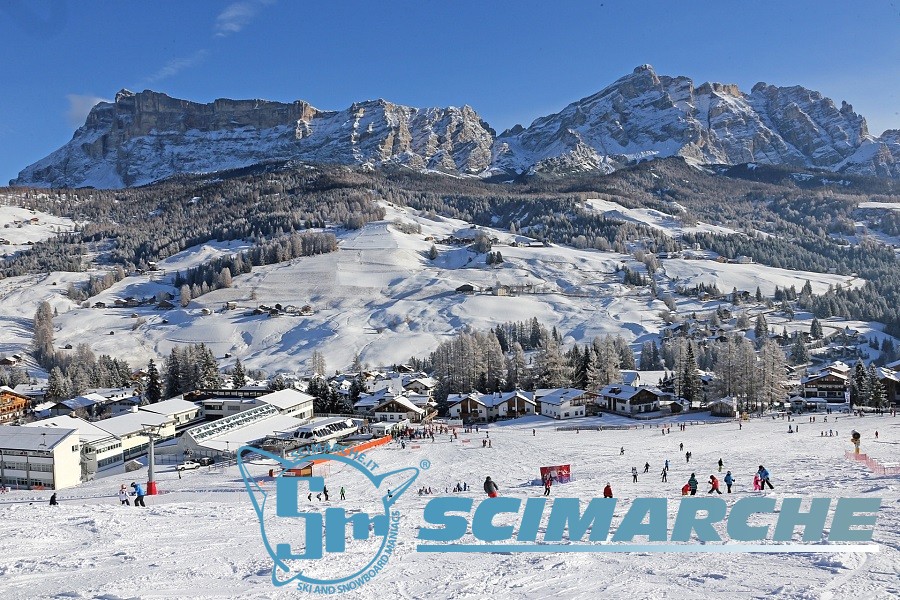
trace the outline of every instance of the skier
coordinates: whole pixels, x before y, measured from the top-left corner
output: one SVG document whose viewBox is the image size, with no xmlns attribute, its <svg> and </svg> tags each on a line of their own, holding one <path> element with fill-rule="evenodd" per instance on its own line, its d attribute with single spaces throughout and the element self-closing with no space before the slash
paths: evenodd
<svg viewBox="0 0 900 600">
<path fill-rule="evenodd" d="M 343 486 L 340 489 L 340 500 L 345 500 L 345 490 Z"/>
<path fill-rule="evenodd" d="M 545 478 L 544 483 L 545 491 L 544 489 L 544 494 L 545 496 L 549 496 L 551 491 L 552 481 L 553 480 L 552 476 L 548 474 Z"/>
<path fill-rule="evenodd" d="M 878 431 L 876 430 L 874 434 L 875 435 L 875 439 L 878 439 L 879 435 Z"/>
<path fill-rule="evenodd" d="M 620 451 L 620 455 L 624 455 L 625 451 L 624 452 L 624 447 L 625 446 L 621 447 Z"/>
<path fill-rule="evenodd" d="M 129 505 L 130 507 L 130 502 L 128 496 L 126 486 L 122 484 L 118 493 L 118 497 L 121 505 Z"/>
<path fill-rule="evenodd" d="M 661 482 L 667 482 L 667 469 L 664 468 L 661 473 Z"/>
<path fill-rule="evenodd" d="M 491 498 L 496 498 L 498 495 L 498 487 L 494 481 L 492 481 L 490 476 L 487 476 L 484 483 L 483 487 L 486 494 Z"/>
<path fill-rule="evenodd" d="M 769 479 L 770 476 L 768 471 L 764 467 L 764 466 L 760 464 L 758 473 L 760 480 L 760 489 L 764 490 L 766 485 L 768 485 L 770 489 L 774 489 Z"/>
<path fill-rule="evenodd" d="M 56 492 L 55 494 L 55 491 L 51 496 L 49 502 L 49 506 L 54 506 L 58 505 Z"/>
<path fill-rule="evenodd" d="M 670 460 L 666 459 L 664 465 L 665 470 L 668 470 L 669 466 L 669 461 Z"/>
<path fill-rule="evenodd" d="M 718 471 L 721 472 L 723 468 L 723 460 L 720 458 L 718 461 Z"/>
<path fill-rule="evenodd" d="M 323 486 L 323 492 L 325 501 L 328 501 L 329 499 L 329 494 L 327 488 L 327 486 Z"/>
<path fill-rule="evenodd" d="M 135 492 L 136 497 L 134 502 L 134 506 L 147 507 L 144 503 L 144 498 L 145 494 L 143 488 L 138 484 L 132 481 L 131 486 Z"/>
<path fill-rule="evenodd" d="M 726 476 L 725 474 L 724 480 L 727 489 L 727 493 L 731 494 L 731 489 L 734 482 L 734 481 L 733 477 L 730 471 L 727 471 Z"/>
<path fill-rule="evenodd" d="M 679 446 L 679 451 L 683 451 L 683 443 L 680 443 Z"/>
<path fill-rule="evenodd" d="M 650 467 L 649 462 L 646 462 L 644 466 L 644 473 L 648 473 Z"/>
<path fill-rule="evenodd" d="M 689 451 L 685 453 L 686 461 L 688 463 L 689 463 L 691 456 L 691 452 Z"/>
<path fill-rule="evenodd" d="M 532 429 L 532 432 L 533 436 L 537 436 L 536 435 L 535 429 Z"/>
<path fill-rule="evenodd" d="M 638 473 L 637 468 L 633 466 L 632 469 L 631 474 L 632 472 L 633 482 L 637 483 L 638 479 Z"/>
<path fill-rule="evenodd" d="M 611 485 L 608 481 L 606 485 L 604 488 L 603 493 L 603 497 L 606 498 L 613 498 L 613 494 L 612 490 Z"/>
<path fill-rule="evenodd" d="M 753 483 L 753 491 L 757 491 L 761 490 L 759 473 L 755 473 L 757 474 L 754 474 Z"/>
<path fill-rule="evenodd" d="M 692 496 L 696 495 L 697 490 L 698 486 L 698 482 L 695 476 L 695 473 L 692 473 L 688 481 L 689 491 L 690 489 L 690 495 Z"/>
<path fill-rule="evenodd" d="M 686 496 L 690 494 L 690 485 L 691 484 L 687 483 L 682 487 L 682 496 Z"/>
<path fill-rule="evenodd" d="M 714 475 L 710 475 L 710 482 L 711 488 L 708 492 L 708 494 L 715 492 L 721 495 L 722 493 L 719 488 L 719 481 Z"/>
</svg>

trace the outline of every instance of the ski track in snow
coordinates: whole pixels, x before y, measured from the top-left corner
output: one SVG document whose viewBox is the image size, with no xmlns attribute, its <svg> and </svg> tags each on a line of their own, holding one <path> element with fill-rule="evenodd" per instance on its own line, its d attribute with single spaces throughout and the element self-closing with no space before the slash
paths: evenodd
<svg viewBox="0 0 900 600">
<path fill-rule="evenodd" d="M 796 419 L 802 433 L 786 434 L 788 422 L 764 418 L 745 423 L 741 431 L 734 422 L 689 425 L 686 431 L 663 436 L 658 428 L 569 432 L 554 431 L 562 423 L 537 416 L 489 427 L 493 448 L 481 448 L 483 433 L 459 434 L 459 442 L 438 435 L 436 442 L 414 442 L 404 451 L 394 444 L 370 453 L 381 471 L 416 465 L 425 457 L 432 462 L 396 504 L 403 517 L 395 554 L 380 574 L 347 598 L 498 598 L 645 599 L 700 597 L 815 599 L 879 599 L 900 597 L 900 479 L 880 476 L 844 458 L 851 427 L 863 433 L 863 449 L 887 461 L 900 431 L 900 418 L 843 416 L 826 424 L 845 432 L 842 437 L 819 437 L 823 424 Z M 310 597 L 290 586 L 275 588 L 271 583 L 271 561 L 262 546 L 257 519 L 236 468 L 202 469 L 178 479 L 171 465 L 162 465 L 158 477 L 163 494 L 147 498 L 147 510 L 120 506 L 113 495 L 120 483 L 145 478 L 143 472 L 103 479 L 59 492 L 60 507 L 46 505 L 49 492 L 12 492 L 0 498 L 0 577 L 5 598 L 130 599 L 134 598 L 267 599 Z M 554 486 L 552 495 L 588 499 L 599 495 L 608 480 L 620 500 L 613 526 L 621 519 L 631 499 L 640 496 L 667 496 L 670 528 L 683 483 L 693 471 L 703 487 L 720 457 L 736 477 L 735 494 L 722 496 L 730 502 L 747 495 L 753 472 L 762 463 L 773 473 L 773 497 L 882 497 L 874 538 L 881 551 L 875 554 L 677 554 L 651 553 L 557 554 L 432 554 L 415 552 L 417 527 L 424 524 L 421 511 L 431 496 L 418 496 L 415 490 L 424 485 L 439 491 L 465 480 L 475 491 L 463 494 L 481 501 L 481 483 L 487 473 L 500 484 L 502 494 L 524 499 L 542 494 L 542 487 L 531 485 L 541 465 L 571 464 L 575 481 Z M 371 510 L 371 499 L 355 486 L 351 469 L 334 469 L 326 482 L 333 491 L 346 484 L 349 500 L 340 504 L 350 511 Z M 652 470 L 632 484 L 629 470 L 647 461 Z M 666 458 L 670 461 L 669 483 L 661 484 L 658 475 Z M 689 465 L 677 447 L 681 441 L 694 454 Z M 495 525 L 515 523 L 514 515 L 498 515 Z M 263 480 L 269 465 L 260 463 L 251 467 Z M 598 418 L 566 421 L 565 425 L 596 423 Z M 352 543 L 338 561 L 352 558 Z M 879 443 L 872 440 L 875 428 L 881 433 Z M 477 542 L 468 533 L 462 542 Z M 618 421 L 606 415 L 599 422 Z"/>
</svg>

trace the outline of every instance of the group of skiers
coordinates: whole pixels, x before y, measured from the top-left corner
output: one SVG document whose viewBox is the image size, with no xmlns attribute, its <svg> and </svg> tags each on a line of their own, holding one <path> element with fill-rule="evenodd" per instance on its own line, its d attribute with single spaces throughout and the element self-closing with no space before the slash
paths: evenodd
<svg viewBox="0 0 900 600">
<path fill-rule="evenodd" d="M 135 495 L 134 506 L 146 507 L 144 501 L 145 493 L 143 488 L 140 484 L 133 482 L 129 485 L 133 490 L 130 495 Z M 118 492 L 118 496 L 121 505 L 130 505 L 129 492 L 124 484 L 122 484 Z"/>
<path fill-rule="evenodd" d="M 763 490 L 767 484 L 771 490 L 775 487 L 771 484 L 769 471 L 762 465 L 759 465 L 758 471 L 754 474 L 753 485 L 754 492 Z M 682 487 L 682 496 L 696 495 L 699 484 L 695 473 L 691 473 L 690 477 L 686 484 Z M 710 475 L 709 482 L 710 488 L 707 493 L 710 494 L 715 493 L 722 494 L 719 479 L 714 475 Z M 728 493 L 732 493 L 732 487 L 736 481 L 729 469 L 723 479 Z"/>
</svg>

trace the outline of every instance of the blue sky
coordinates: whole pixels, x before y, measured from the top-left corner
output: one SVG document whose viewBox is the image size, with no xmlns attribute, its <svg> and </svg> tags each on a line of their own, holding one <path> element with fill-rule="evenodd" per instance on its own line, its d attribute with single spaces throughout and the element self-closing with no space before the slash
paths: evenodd
<svg viewBox="0 0 900 600">
<path fill-rule="evenodd" d="M 287 0 L 192 1 L 130 1 L 0 0 L 0 37 L 3 41 L 0 95 L 0 183 L 67 142 L 96 99 L 112 99 L 118 89 L 155 89 L 180 98 L 206 102 L 221 97 L 290 101 L 302 99 L 321 109 L 341 109 L 358 100 L 381 98 L 415 106 L 472 105 L 497 131 L 557 111 L 572 101 L 594 93 L 641 64 L 651 63 L 659 74 L 690 76 L 693 80 L 737 83 L 746 92 L 757 82 L 815 88 L 839 103 L 844 99 L 867 118 L 872 134 L 900 126 L 900 0 L 857 2 L 816 1 L 694 2 L 616 0 L 547 2 L 390 0 L 307 3 Z"/>
</svg>

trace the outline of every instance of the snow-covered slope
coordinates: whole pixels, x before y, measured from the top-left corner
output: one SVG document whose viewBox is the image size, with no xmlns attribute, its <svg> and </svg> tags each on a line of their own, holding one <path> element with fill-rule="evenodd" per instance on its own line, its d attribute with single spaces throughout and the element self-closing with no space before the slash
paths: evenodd
<svg viewBox="0 0 900 600">
<path fill-rule="evenodd" d="M 841 417 L 811 424 L 801 416 L 799 433 L 787 434 L 788 422 L 763 418 L 743 423 L 696 424 L 661 436 L 660 429 L 555 431 L 560 422 L 534 416 L 489 427 L 492 448 L 480 448 L 485 433 L 460 434 L 457 443 L 439 435 L 434 444 L 392 445 L 366 452 L 381 473 L 431 462 L 394 507 L 401 513 L 396 550 L 382 572 L 346 598 L 467 598 L 509 600 L 545 598 L 625 600 L 675 598 L 886 599 L 900 597 L 900 485 L 897 478 L 873 475 L 865 466 L 843 458 L 851 428 L 862 432 L 864 451 L 881 461 L 896 460 L 900 419 L 888 417 Z M 101 479 L 59 492 L 59 507 L 46 506 L 50 492 L 12 492 L 0 497 L 0 569 L 5 597 L 13 599 L 165 598 L 170 599 L 272 599 L 314 597 L 291 586 L 276 589 L 271 582 L 272 563 L 262 544 L 258 521 L 236 468 L 187 471 L 180 480 L 170 464 L 157 466 L 160 495 L 146 498 L 147 509 L 120 505 L 114 494 L 121 483 L 146 480 L 146 470 L 108 479 Z M 542 539 L 551 505 L 559 497 L 580 498 L 582 511 L 609 481 L 618 500 L 612 524 L 616 528 L 635 497 L 667 498 L 669 533 L 681 500 L 680 489 L 694 471 L 701 484 L 700 495 L 706 496 L 706 483 L 720 457 L 736 479 L 733 493 L 722 496 L 730 507 L 739 499 L 762 495 L 780 504 L 784 498 L 802 498 L 805 512 L 810 498 L 874 497 L 882 500 L 872 538 L 878 553 L 788 554 L 671 553 L 416 553 L 418 527 L 426 527 L 422 508 L 435 496 L 419 496 L 415 491 L 424 485 L 444 496 L 447 489 L 465 481 L 473 491 L 447 495 L 471 499 L 477 507 L 485 498 L 480 486 L 486 475 L 498 483 L 502 496 L 523 500 L 541 496 L 539 466 L 570 464 L 575 481 L 554 486 L 540 528 Z M 373 512 L 374 491 L 347 467 L 332 470 L 325 482 L 333 494 L 328 503 L 313 501 L 312 511 L 337 506 L 349 512 Z M 338 570 L 346 570 L 364 543 L 350 540 L 345 554 L 326 557 Z M 752 492 L 751 478 L 761 463 L 769 470 L 775 490 Z M 275 488 L 267 473 L 271 465 L 261 461 L 250 469 L 269 493 Z M 569 425 L 622 423 L 616 416 L 570 420 Z M 493 519 L 497 526 L 516 525 L 522 516 L 506 513 Z M 651 471 L 632 484 L 630 469 L 649 462 Z M 752 525 L 773 525 L 776 516 L 753 515 Z M 667 484 L 659 481 L 664 460 L 671 461 Z M 679 443 L 694 455 L 686 465 Z M 346 501 L 335 499 L 341 485 L 346 488 Z M 482 543 L 466 533 L 463 543 Z M 821 437 L 831 427 L 839 436 Z M 799 543 L 801 529 L 796 529 L 792 540 Z M 308 510 L 304 493 L 299 510 Z M 727 538 L 722 522 L 715 528 Z M 302 540 L 297 530 L 291 544 Z"/>
<path fill-rule="evenodd" d="M 484 257 L 463 245 L 441 244 L 451 236 L 469 238 L 474 230 L 466 222 L 447 218 L 429 219 L 413 210 L 387 205 L 387 219 L 341 235 L 339 252 L 254 268 L 250 274 L 235 277 L 231 288 L 217 290 L 193 300 L 186 308 L 161 311 L 149 306 L 128 309 L 111 307 L 117 297 L 153 298 L 158 292 L 177 292 L 171 283 L 175 272 L 241 248 L 238 244 L 212 243 L 186 250 L 159 263 L 161 271 L 128 277 L 90 300 L 90 304 L 105 302 L 108 308 L 81 308 L 64 296 L 69 281 L 84 282 L 89 273 L 12 277 L 0 281 L 0 353 L 28 352 L 32 334 L 31 321 L 39 302 L 46 297 L 57 310 L 55 339 L 58 347 L 88 343 L 97 355 L 108 354 L 128 360 L 134 367 L 167 356 L 174 345 L 204 342 L 220 359 L 229 354 L 272 375 L 278 372 L 306 372 L 313 350 L 322 351 L 331 369 L 349 366 L 356 352 L 373 365 L 393 364 L 429 354 L 439 343 L 467 326 L 484 330 L 503 322 L 535 318 L 569 336 L 565 342 L 585 343 L 602 334 L 620 334 L 635 345 L 658 336 L 664 302 L 650 298 L 649 289 L 624 286 L 616 267 L 645 268 L 628 255 L 563 247 L 531 247 L 506 245 L 519 237 L 496 230 L 484 230 L 500 241 L 492 248 L 504 256 L 502 265 L 487 266 Z M 861 285 L 865 282 L 836 275 L 789 271 L 758 265 L 721 264 L 712 260 L 661 260 L 658 287 L 664 293 L 681 284 L 716 283 L 724 292 L 735 288 L 772 295 L 776 286 L 801 288 L 808 278 L 817 294 L 825 291 L 829 284 Z M 314 315 L 270 317 L 250 314 L 258 305 L 312 305 Z M 454 291 L 464 283 L 487 289 L 496 285 L 521 286 L 519 295 L 496 296 L 489 292 L 466 294 Z M 645 212 L 620 209 L 675 235 L 680 224 Z M 689 298 L 677 298 L 679 309 L 688 312 L 715 309 Z M 422 233 L 404 234 L 393 225 L 396 220 L 421 226 Z M 433 262 L 426 257 L 434 242 L 440 254 Z M 222 310 L 226 302 L 236 302 L 236 310 Z"/>
</svg>

